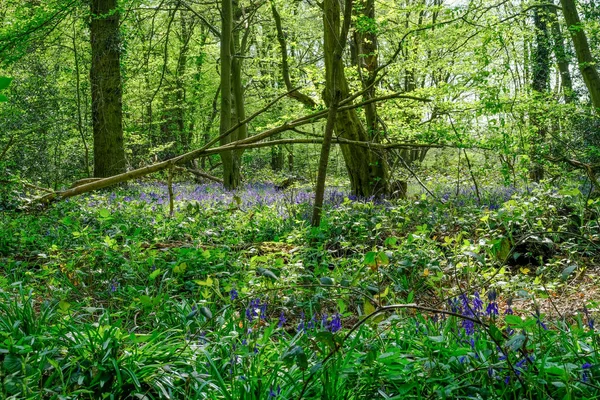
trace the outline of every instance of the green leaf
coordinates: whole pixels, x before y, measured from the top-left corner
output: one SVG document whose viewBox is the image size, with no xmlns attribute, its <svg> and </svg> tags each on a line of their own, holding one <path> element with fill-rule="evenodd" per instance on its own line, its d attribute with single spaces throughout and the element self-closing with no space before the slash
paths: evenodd
<svg viewBox="0 0 600 400">
<path fill-rule="evenodd" d="M 321 284 L 324 285 L 334 285 L 334 282 L 332 278 L 328 277 L 321 277 L 320 280 Z"/>
<path fill-rule="evenodd" d="M 512 325 L 520 326 L 523 325 L 523 321 L 519 316 L 513 315 L 506 315 L 505 318 L 506 323 Z"/>
<path fill-rule="evenodd" d="M 106 219 L 110 217 L 111 214 L 109 210 L 107 209 L 101 209 L 100 211 L 99 209 L 99 214 L 100 218 Z"/>
<path fill-rule="evenodd" d="M 263 268 L 257 268 L 257 273 L 258 271 L 259 275 L 267 277 L 274 281 L 278 280 L 278 278 L 271 270 Z"/>
<path fill-rule="evenodd" d="M 184 274 L 187 268 L 187 264 L 185 262 L 178 265 L 173 268 L 173 273 L 178 274 Z"/>
<path fill-rule="evenodd" d="M 307 357 L 302 347 L 296 345 L 285 352 L 282 356 L 282 361 L 289 365 L 295 362 L 301 370 L 305 370 L 308 366 L 308 362 Z"/>
<path fill-rule="evenodd" d="M 567 267 L 562 271 L 561 275 L 561 279 L 564 281 L 566 281 L 573 272 L 577 269 L 577 265 L 572 265 Z"/>
<path fill-rule="evenodd" d="M 60 310 L 63 312 L 67 312 L 71 307 L 71 304 L 63 300 L 61 300 L 58 305 Z"/>
<path fill-rule="evenodd" d="M 364 263 L 366 265 L 372 267 L 376 266 L 376 261 L 377 253 L 372 251 L 365 254 Z"/>
<path fill-rule="evenodd" d="M 156 279 L 160 274 L 162 272 L 160 268 L 157 268 L 149 275 L 149 279 L 152 280 Z"/>
<path fill-rule="evenodd" d="M 377 253 L 377 261 L 378 265 L 389 265 L 389 258 L 385 252 L 381 251 Z"/>
<path fill-rule="evenodd" d="M 4 90 L 4 89 L 8 88 L 13 79 L 8 77 L 2 76 L 0 76 L 0 90 Z"/>
<path fill-rule="evenodd" d="M 490 335 L 495 341 L 500 342 L 504 339 L 502 332 L 494 325 L 492 323 L 489 327 L 489 331 Z"/>
<path fill-rule="evenodd" d="M 206 317 L 208 319 L 212 319 L 213 316 L 211 310 L 206 307 L 202 306 L 204 307 L 200 307 L 200 313 Z"/>
<path fill-rule="evenodd" d="M 11 374 L 17 372 L 21 369 L 21 364 L 22 362 L 20 358 L 12 354 L 7 354 L 4 359 L 3 366 L 6 371 Z"/>
<path fill-rule="evenodd" d="M 526 336 L 522 334 L 517 334 L 514 336 L 509 340 L 505 343 L 505 347 L 510 350 L 514 352 L 518 351 L 523 345 L 524 344 L 526 340 Z"/>
<path fill-rule="evenodd" d="M 0 94 L 0 102 L 6 102 L 8 101 L 8 97 L 2 94 Z"/>
<path fill-rule="evenodd" d="M 205 281 L 199 280 L 194 280 L 195 283 L 201 286 L 205 286 L 210 287 L 213 285 L 213 280 L 209 275 Z"/>
</svg>

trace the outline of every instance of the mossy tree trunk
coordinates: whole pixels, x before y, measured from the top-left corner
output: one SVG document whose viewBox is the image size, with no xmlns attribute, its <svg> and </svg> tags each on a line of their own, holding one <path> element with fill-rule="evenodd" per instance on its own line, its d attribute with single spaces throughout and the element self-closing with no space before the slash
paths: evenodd
<svg viewBox="0 0 600 400">
<path fill-rule="evenodd" d="M 91 0 L 91 12 L 92 16 L 90 25 L 92 60 L 90 74 L 92 101 L 92 109 L 94 152 L 94 177 L 107 177 L 124 173 L 126 166 L 122 121 L 122 86 L 120 68 L 120 50 L 119 13 L 116 0 Z"/>
<path fill-rule="evenodd" d="M 598 71 L 598 66 L 591 53 L 587 38 L 577 11 L 576 5 L 574 0 L 561 0 L 562 9 L 575 49 L 580 71 L 581 71 L 585 84 L 588 89 L 590 95 L 591 101 L 596 113 L 600 114 L 600 75 Z"/>
<path fill-rule="evenodd" d="M 240 32 L 234 29 L 233 19 L 234 15 L 243 15 L 243 10 L 237 7 L 237 1 L 227 0 L 221 0 L 221 14 L 222 22 L 220 50 L 221 62 L 221 91 L 220 134 L 222 135 L 245 118 L 244 91 L 242 80 L 243 59 L 241 55 L 246 45 L 247 35 L 240 39 Z M 238 188 L 241 182 L 241 158 L 244 150 L 225 151 L 220 154 L 223 165 L 223 181 L 225 189 L 232 190 Z M 220 141 L 221 145 L 227 144 L 247 137 L 247 126 L 243 125 Z"/>
<path fill-rule="evenodd" d="M 547 122 L 544 117 L 544 111 L 539 106 L 545 102 L 549 86 L 550 70 L 550 33 L 548 28 L 549 18 L 548 6 L 541 6 L 534 8 L 534 15 L 535 35 L 536 45 L 533 57 L 532 76 L 532 86 L 534 98 L 536 102 L 535 108 L 531 114 L 532 125 L 536 132 L 532 138 L 531 147 L 531 156 L 532 164 L 530 170 L 530 179 L 535 182 L 538 182 L 544 178 L 544 171 L 543 166 L 540 161 L 540 147 L 543 143 L 547 134 Z"/>
<path fill-rule="evenodd" d="M 387 194 L 389 188 L 387 166 L 380 155 L 371 149 L 349 145 L 340 145 L 351 184 L 351 190 L 354 195 L 362 197 L 381 196 Z M 335 0 L 324 0 L 323 4 L 324 32 L 324 56 L 326 72 L 326 88 L 324 94 L 324 100 L 329 107 L 330 101 L 335 95 L 340 99 L 344 99 L 350 95 L 348 84 L 344 71 L 343 57 L 334 57 L 336 47 L 340 41 L 347 40 L 340 37 L 340 18 L 341 12 L 339 2 Z M 355 109 L 338 111 L 335 120 L 335 131 L 338 136 L 346 139 L 360 141 L 369 141 L 373 139 L 361 122 Z M 370 122 L 376 124 L 375 120 Z"/>
</svg>

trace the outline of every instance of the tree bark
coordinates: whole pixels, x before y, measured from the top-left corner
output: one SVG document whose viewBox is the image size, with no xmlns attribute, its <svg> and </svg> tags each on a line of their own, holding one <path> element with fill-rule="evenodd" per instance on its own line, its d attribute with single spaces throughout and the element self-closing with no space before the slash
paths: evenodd
<svg viewBox="0 0 600 400">
<path fill-rule="evenodd" d="M 342 145 L 341 147 L 351 184 L 351 191 L 355 196 L 364 197 L 381 196 L 387 194 L 389 189 L 387 167 L 375 151 L 349 145 Z M 326 76 L 326 89 L 323 94 L 326 103 L 330 108 L 333 94 L 339 90 L 339 98 L 343 99 L 349 97 L 349 87 L 344 71 L 344 65 L 342 55 L 335 57 L 337 46 L 341 43 L 345 43 L 346 38 L 340 36 L 340 8 L 338 0 L 324 0 L 323 4 L 324 40 L 324 48 Z M 351 109 L 344 110 L 340 109 L 337 114 L 335 125 L 335 130 L 338 136 L 346 139 L 358 141 L 369 141 L 369 135 L 361 123 L 355 110 Z"/>
<path fill-rule="evenodd" d="M 587 38 L 577 11 L 576 5 L 574 0 L 561 0 L 562 10 L 575 48 L 580 70 L 589 93 L 595 112 L 600 114 L 600 75 L 597 69 L 597 65 L 591 53 Z"/>
<path fill-rule="evenodd" d="M 534 61 L 532 68 L 532 87 L 536 104 L 534 109 L 531 114 L 531 121 L 536 133 L 532 138 L 531 147 L 531 156 L 532 164 L 530 168 L 530 179 L 535 182 L 541 181 L 544 176 L 544 171 L 543 166 L 540 161 L 540 146 L 544 141 L 547 134 L 547 123 L 543 117 L 544 110 L 540 110 L 539 106 L 543 103 L 549 87 L 550 69 L 550 36 L 548 27 L 549 15 L 547 6 L 534 7 L 534 18 L 536 46 L 533 57 Z"/>
<path fill-rule="evenodd" d="M 221 25 L 220 62 L 221 66 L 220 77 L 221 96 L 220 123 L 220 133 L 222 137 L 231 128 L 232 114 L 232 82 L 231 78 L 232 70 L 232 56 L 231 51 L 233 43 L 232 33 L 233 23 L 233 7 L 232 0 L 221 0 Z M 225 151 L 220 154 L 223 165 L 223 177 L 224 187 L 229 190 L 234 189 L 239 185 L 239 174 L 236 174 L 237 166 L 234 165 L 233 151 Z M 220 145 L 225 145 L 231 142 L 231 133 L 220 140 Z"/>
<path fill-rule="evenodd" d="M 92 16 L 90 28 L 92 57 L 90 75 L 92 99 L 92 110 L 94 145 L 94 177 L 107 177 L 125 172 L 126 164 L 122 123 L 122 86 L 120 68 L 120 50 L 119 13 L 116 0 L 91 0 L 91 12 Z"/>
<path fill-rule="evenodd" d="M 553 47 L 554 52 L 561 78 L 561 88 L 565 102 L 566 103 L 571 103 L 576 99 L 576 95 L 573 89 L 572 77 L 569 68 L 570 59 L 565 48 L 564 42 L 556 9 L 553 7 L 549 7 L 549 16 L 551 20 L 552 27 Z"/>
</svg>

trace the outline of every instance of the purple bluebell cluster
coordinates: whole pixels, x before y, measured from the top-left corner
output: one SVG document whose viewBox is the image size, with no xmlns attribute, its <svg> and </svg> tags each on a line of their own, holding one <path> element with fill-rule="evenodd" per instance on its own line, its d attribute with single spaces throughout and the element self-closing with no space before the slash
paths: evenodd
<svg viewBox="0 0 600 400">
<path fill-rule="evenodd" d="M 287 320 L 283 311 L 281 311 L 278 321 L 278 327 L 281 328 L 284 326 Z"/>
<path fill-rule="evenodd" d="M 311 189 L 304 189 L 285 191 L 277 190 L 274 184 L 248 184 L 239 190 L 233 191 L 225 191 L 221 185 L 216 183 L 197 185 L 187 184 L 173 184 L 173 189 L 176 201 L 196 201 L 204 206 L 217 206 L 238 207 L 243 209 L 267 206 L 276 206 L 281 213 L 285 213 L 287 205 L 311 204 L 315 195 Z M 127 203 L 136 201 L 154 205 L 168 204 L 168 186 L 163 183 L 138 183 L 130 186 L 130 190 L 139 194 L 126 196 L 121 200 Z M 328 188 L 325 194 L 325 203 L 334 207 L 338 206 L 344 202 L 347 193 L 336 188 Z M 112 192 L 108 199 L 109 204 L 118 201 L 116 194 Z"/>
<path fill-rule="evenodd" d="M 259 317 L 261 319 L 266 319 L 266 315 L 267 303 L 261 303 L 260 297 L 255 299 L 251 300 L 247 308 L 246 309 L 245 313 L 247 320 L 251 322 L 255 318 Z"/>
<path fill-rule="evenodd" d="M 333 314 L 330 319 L 327 313 L 323 313 L 320 318 L 320 326 L 322 330 L 328 331 L 332 333 L 336 333 L 342 329 L 341 315 L 338 313 Z M 305 315 L 302 311 L 299 323 L 297 329 L 298 332 L 306 332 L 315 329 L 317 326 L 317 314 L 313 315 L 309 321 L 305 323 Z"/>
</svg>

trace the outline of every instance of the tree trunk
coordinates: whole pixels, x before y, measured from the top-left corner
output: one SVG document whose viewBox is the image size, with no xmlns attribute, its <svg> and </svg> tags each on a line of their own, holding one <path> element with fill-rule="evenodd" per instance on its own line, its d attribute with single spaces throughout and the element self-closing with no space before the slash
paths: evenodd
<svg viewBox="0 0 600 400">
<path fill-rule="evenodd" d="M 532 138 L 531 149 L 531 156 L 532 164 L 530 170 L 530 179 L 535 182 L 542 180 L 544 176 L 544 171 L 543 166 L 540 162 L 540 144 L 543 144 L 547 133 L 547 123 L 543 117 L 544 111 L 538 107 L 543 103 L 549 87 L 550 69 L 550 37 L 548 27 L 548 14 L 547 6 L 542 6 L 534 8 L 534 18 L 536 46 L 533 57 L 534 63 L 532 69 L 532 87 L 536 103 L 536 107 L 531 114 L 531 121 L 536 133 Z"/>
<path fill-rule="evenodd" d="M 569 68 L 570 59 L 565 48 L 559 21 L 556 9 L 553 7 L 549 8 L 551 22 L 552 26 L 553 48 L 561 79 L 561 89 L 566 103 L 571 103 L 576 99 L 576 95 L 573 89 L 572 79 Z"/>
<path fill-rule="evenodd" d="M 597 65 L 591 53 L 590 48 L 577 11 L 576 5 L 574 0 L 561 0 L 562 10 L 572 38 L 581 72 L 585 83 L 588 89 L 593 106 L 596 112 L 600 114 L 600 75 L 597 69 Z"/>
<path fill-rule="evenodd" d="M 221 98 L 220 121 L 220 135 L 225 134 L 231 126 L 232 116 L 232 87 L 231 83 L 232 65 L 232 56 L 231 51 L 232 47 L 233 9 L 232 0 L 221 0 L 221 40 L 220 47 L 221 69 L 220 74 Z M 229 190 L 234 189 L 239 185 L 239 172 L 236 174 L 237 166 L 234 164 L 233 151 L 230 150 L 220 153 L 223 165 L 223 177 L 224 187 Z M 232 141 L 231 134 L 219 140 L 221 145 L 226 145 Z"/>
<path fill-rule="evenodd" d="M 119 16 L 116 0 L 92 0 L 91 5 L 92 18 L 90 27 L 92 59 L 90 74 L 92 101 L 92 110 L 94 145 L 94 177 L 107 177 L 119 174 L 125 171 L 126 165 L 122 124 L 122 85 L 120 71 L 120 45 Z"/>
<path fill-rule="evenodd" d="M 351 183 L 351 190 L 354 195 L 360 197 L 382 196 L 388 193 L 388 174 L 387 166 L 375 151 L 350 145 L 342 145 L 341 148 Z M 340 8 L 338 0 L 324 0 L 324 49 L 326 73 L 326 89 L 324 94 L 324 99 L 329 108 L 334 93 L 339 92 L 339 98 L 343 99 L 349 96 L 350 92 L 344 71 L 343 57 L 334 57 L 336 47 L 340 41 L 345 42 L 346 38 L 340 38 Z M 361 123 L 355 109 L 338 111 L 335 121 L 335 130 L 338 136 L 346 139 L 358 141 L 370 141 L 370 136 Z"/>
</svg>

